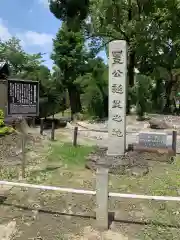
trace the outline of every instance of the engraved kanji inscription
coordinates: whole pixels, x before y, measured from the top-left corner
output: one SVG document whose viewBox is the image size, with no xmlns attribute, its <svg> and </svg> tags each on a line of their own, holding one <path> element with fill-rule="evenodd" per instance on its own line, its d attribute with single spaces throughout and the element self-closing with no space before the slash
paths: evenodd
<svg viewBox="0 0 180 240">
<path fill-rule="evenodd" d="M 117 114 L 113 116 L 112 119 L 113 121 L 118 122 L 122 122 L 122 118 L 121 115 Z"/>
<path fill-rule="evenodd" d="M 112 73 L 113 76 L 116 77 L 121 77 L 123 73 L 121 70 L 114 70 Z"/>
<path fill-rule="evenodd" d="M 113 84 L 112 87 L 112 93 L 124 94 L 123 93 L 123 86 L 120 84 Z"/>
<path fill-rule="evenodd" d="M 113 129 L 112 131 L 112 135 L 115 136 L 119 137 L 123 137 L 123 134 L 121 130 L 119 129 Z"/>
<path fill-rule="evenodd" d="M 121 101 L 119 100 L 113 100 L 112 104 L 112 108 L 122 108 Z"/>
<path fill-rule="evenodd" d="M 122 59 L 123 51 L 122 50 L 120 51 L 113 51 L 112 54 L 113 60 L 113 64 L 122 64 L 123 63 Z"/>
</svg>

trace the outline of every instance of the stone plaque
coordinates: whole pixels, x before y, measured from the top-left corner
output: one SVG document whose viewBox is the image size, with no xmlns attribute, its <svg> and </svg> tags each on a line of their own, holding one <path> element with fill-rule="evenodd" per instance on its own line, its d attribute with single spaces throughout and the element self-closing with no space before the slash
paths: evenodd
<svg viewBox="0 0 180 240">
<path fill-rule="evenodd" d="M 140 132 L 139 135 L 139 145 L 150 148 L 166 148 L 167 146 L 167 134 L 165 133 L 149 132 Z"/>
<path fill-rule="evenodd" d="M 14 116 L 12 115 L 19 116 L 38 116 L 39 114 L 39 82 L 35 81 L 23 80 L 8 80 L 8 84 L 7 97 L 8 101 L 7 108 L 7 112 L 8 116 Z"/>
</svg>

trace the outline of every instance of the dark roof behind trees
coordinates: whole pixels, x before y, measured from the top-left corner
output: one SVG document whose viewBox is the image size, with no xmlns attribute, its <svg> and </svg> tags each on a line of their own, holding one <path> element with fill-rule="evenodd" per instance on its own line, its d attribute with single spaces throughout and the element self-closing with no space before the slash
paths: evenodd
<svg viewBox="0 0 180 240">
<path fill-rule="evenodd" d="M 5 62 L 0 62 L 0 79 L 6 79 L 10 74 L 9 65 Z"/>
</svg>

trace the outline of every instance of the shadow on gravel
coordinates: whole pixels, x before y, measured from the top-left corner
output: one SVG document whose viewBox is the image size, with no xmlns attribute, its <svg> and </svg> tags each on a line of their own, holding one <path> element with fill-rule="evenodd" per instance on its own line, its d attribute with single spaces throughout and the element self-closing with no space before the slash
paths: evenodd
<svg viewBox="0 0 180 240">
<path fill-rule="evenodd" d="M 67 216 L 80 218 L 89 219 L 96 219 L 95 214 L 94 212 L 92 215 L 81 214 L 77 214 L 75 213 L 73 214 L 65 213 L 43 209 L 39 209 L 31 208 L 30 207 L 13 204 L 10 203 L 0 202 L 0 205 L 2 205 L 20 209 L 26 211 L 33 211 L 35 210 L 43 214 L 43 213 L 52 215 L 61 216 Z M 160 227 L 169 228 L 180 229 L 180 225 L 166 224 L 160 223 L 162 222 L 152 221 L 140 221 L 126 220 L 122 219 L 120 220 L 114 219 L 115 212 L 109 212 L 109 226 L 114 222 L 122 224 L 139 225 L 143 226 L 152 225 Z"/>
<path fill-rule="evenodd" d="M 7 199 L 7 196 L 4 196 L 0 195 L 0 205 L 4 204 Z"/>
</svg>

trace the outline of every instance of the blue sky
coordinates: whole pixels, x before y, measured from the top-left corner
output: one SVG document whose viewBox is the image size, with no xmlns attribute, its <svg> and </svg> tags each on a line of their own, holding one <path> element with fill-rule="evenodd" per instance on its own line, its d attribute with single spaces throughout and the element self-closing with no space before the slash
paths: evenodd
<svg viewBox="0 0 180 240">
<path fill-rule="evenodd" d="M 4 40 L 8 40 L 10 37 L 15 36 L 19 38 L 23 47 L 27 52 L 32 53 L 41 52 L 46 53 L 44 56 L 45 63 L 51 69 L 53 63 L 50 58 L 50 55 L 52 51 L 52 40 L 55 36 L 61 24 L 60 20 L 56 19 L 53 15 L 49 10 L 48 5 L 48 0 L 1 0 L 0 15 L 0 39 Z M 105 53 L 103 52 L 98 55 L 105 57 Z"/>
</svg>

